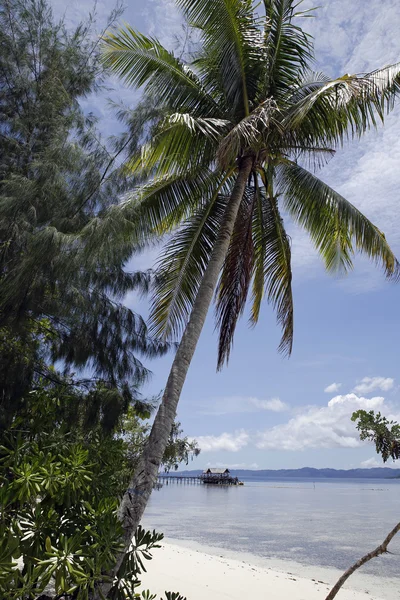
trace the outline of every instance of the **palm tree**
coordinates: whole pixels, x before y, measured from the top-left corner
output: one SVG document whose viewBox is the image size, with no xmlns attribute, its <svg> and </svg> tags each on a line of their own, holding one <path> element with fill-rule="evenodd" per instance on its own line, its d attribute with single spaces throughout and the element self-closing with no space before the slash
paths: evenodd
<svg viewBox="0 0 400 600">
<path fill-rule="evenodd" d="M 175 56 L 155 39 L 145 36 L 128 26 L 106 35 L 103 49 L 105 63 L 129 85 L 141 88 L 157 102 L 163 116 L 154 126 L 150 141 L 129 161 L 132 172 L 149 180 L 123 202 L 118 213 L 113 212 L 113 227 L 132 222 L 137 236 L 160 236 L 174 232 L 164 248 L 158 274 L 151 316 L 155 333 L 169 339 L 183 333 L 145 451 L 120 508 L 128 544 L 147 504 L 162 458 L 187 373 L 214 294 L 219 332 L 218 369 L 228 360 L 237 321 L 244 309 L 250 289 L 252 294 L 251 323 L 257 323 L 263 296 L 274 306 L 283 334 L 279 350 L 290 355 L 293 336 L 293 303 L 291 285 L 291 247 L 281 214 L 282 208 L 307 231 L 330 271 L 351 269 L 354 252 L 362 252 L 382 266 L 388 278 L 399 275 L 399 265 L 384 236 L 363 214 L 314 174 L 311 169 L 324 163 L 346 139 L 362 135 L 391 109 L 400 88 L 400 63 L 363 75 L 345 75 L 334 80 L 313 71 L 313 39 L 298 26 L 299 18 L 310 16 L 308 11 L 300 12 L 294 0 L 263 0 L 264 14 L 261 18 L 250 0 L 176 0 L 188 23 L 195 29 L 197 41 L 189 62 Z"/>
</svg>

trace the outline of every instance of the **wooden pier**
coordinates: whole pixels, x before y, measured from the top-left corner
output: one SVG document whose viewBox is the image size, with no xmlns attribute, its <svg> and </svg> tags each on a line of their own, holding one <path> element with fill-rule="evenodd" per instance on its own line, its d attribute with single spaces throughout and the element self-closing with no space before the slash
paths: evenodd
<svg viewBox="0 0 400 600">
<path fill-rule="evenodd" d="M 243 485 L 243 483 L 239 481 L 237 477 L 232 477 L 228 469 L 213 469 L 209 468 L 209 469 L 204 470 L 202 474 L 196 476 L 171 474 L 167 473 L 158 475 L 157 483 L 160 485 L 172 483 L 181 484 L 197 484 L 220 485 L 226 485 L 230 486 L 235 485 Z"/>
<path fill-rule="evenodd" d="M 160 483 L 167 484 L 171 483 L 184 484 L 195 484 L 202 483 L 201 476 L 172 475 L 167 473 L 165 474 L 159 474 L 157 481 Z"/>
</svg>

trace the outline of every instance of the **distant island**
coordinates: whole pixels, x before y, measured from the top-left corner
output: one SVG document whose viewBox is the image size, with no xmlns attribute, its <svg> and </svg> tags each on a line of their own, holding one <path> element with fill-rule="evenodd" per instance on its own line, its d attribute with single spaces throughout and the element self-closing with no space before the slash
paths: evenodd
<svg viewBox="0 0 400 600">
<path fill-rule="evenodd" d="M 364 468 L 346 470 L 325 468 L 320 469 L 305 467 L 298 469 L 259 470 L 230 469 L 231 474 L 236 477 L 248 480 L 266 479 L 305 478 L 314 480 L 315 479 L 388 479 L 400 478 L 400 469 L 384 467 L 362 469 Z M 199 475 L 204 471 L 200 470 L 184 470 L 176 474 L 184 474 Z"/>
</svg>

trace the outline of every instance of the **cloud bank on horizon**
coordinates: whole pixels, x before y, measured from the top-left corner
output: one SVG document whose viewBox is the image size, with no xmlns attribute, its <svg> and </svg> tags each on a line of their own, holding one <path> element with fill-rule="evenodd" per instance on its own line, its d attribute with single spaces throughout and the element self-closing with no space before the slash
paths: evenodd
<svg viewBox="0 0 400 600">
<path fill-rule="evenodd" d="M 301 406 L 291 410 L 290 417 L 287 422 L 268 428 L 262 431 L 251 431 L 240 429 L 230 433 L 224 432 L 219 435 L 200 435 L 195 437 L 203 453 L 219 451 L 237 452 L 247 446 L 253 446 L 262 450 L 274 450 L 296 452 L 309 449 L 346 448 L 358 448 L 368 443 L 360 441 L 355 423 L 350 420 L 353 412 L 362 409 L 367 411 L 371 410 L 383 412 L 389 419 L 400 421 L 400 405 L 392 403 L 380 395 L 368 398 L 359 394 L 381 390 L 387 392 L 394 388 L 394 379 L 381 377 L 365 377 L 354 387 L 352 392 L 334 396 L 324 405 Z M 371 466 L 382 465 L 382 461 L 377 457 L 363 462 L 363 466 Z M 328 387 L 335 391 L 337 386 L 342 384 L 332 384 Z M 258 410 L 264 410 L 262 400 L 258 405 Z"/>
</svg>

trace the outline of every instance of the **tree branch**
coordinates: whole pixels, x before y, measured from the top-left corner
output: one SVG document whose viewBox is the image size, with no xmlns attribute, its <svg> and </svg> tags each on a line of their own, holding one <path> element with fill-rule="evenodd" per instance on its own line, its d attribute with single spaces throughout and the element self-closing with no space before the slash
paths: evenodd
<svg viewBox="0 0 400 600">
<path fill-rule="evenodd" d="M 372 559 L 388 552 L 388 546 L 391 541 L 394 537 L 400 530 L 400 522 L 394 528 L 387 536 L 383 542 L 374 550 L 364 556 L 360 559 L 343 574 L 339 579 L 335 585 L 331 590 L 325 600 L 333 600 L 347 579 L 358 569 L 366 563 Z"/>
</svg>

